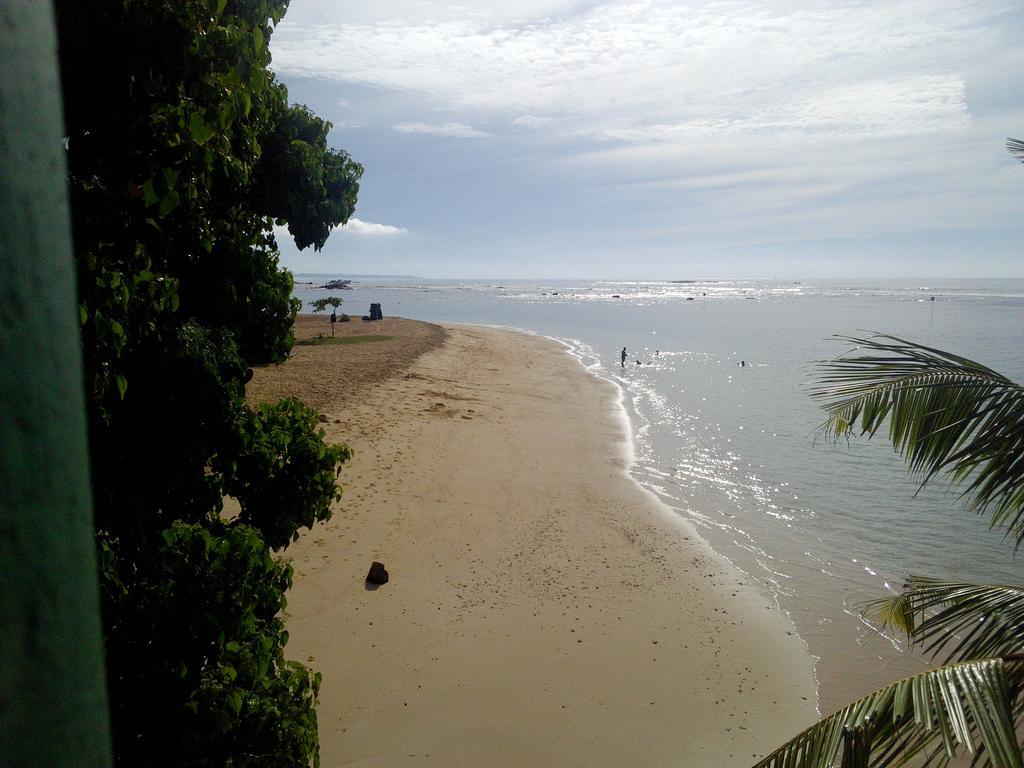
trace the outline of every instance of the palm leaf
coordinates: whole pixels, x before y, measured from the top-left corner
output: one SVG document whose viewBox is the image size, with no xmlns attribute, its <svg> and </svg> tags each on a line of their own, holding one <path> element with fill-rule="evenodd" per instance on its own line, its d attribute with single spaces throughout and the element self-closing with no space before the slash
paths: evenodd
<svg viewBox="0 0 1024 768">
<path fill-rule="evenodd" d="M 905 632 L 913 644 L 922 646 L 925 653 L 934 656 L 944 653 L 946 661 L 1008 656 L 1024 652 L 1024 588 L 1004 585 L 981 585 L 911 576 L 903 593 L 897 596 L 872 601 L 864 606 L 865 616 Z"/>
<path fill-rule="evenodd" d="M 1016 661 L 1005 662 L 1001 659 L 983 659 L 948 665 L 899 681 L 858 700 L 806 730 L 758 763 L 755 768 L 858 768 L 902 766 L 916 756 L 923 756 L 927 765 L 946 766 L 956 755 L 975 754 L 975 764 L 997 768 L 1021 768 L 1022 756 L 1015 729 L 1024 674 L 1024 665 Z"/>
<path fill-rule="evenodd" d="M 854 343 L 868 354 L 853 355 L 856 350 L 835 360 L 820 362 L 810 394 L 821 401 L 830 418 L 820 428 L 827 437 L 836 438 L 855 432 L 871 437 L 888 421 L 890 439 L 896 451 L 904 456 L 912 473 L 921 477 L 922 486 L 938 473 L 946 473 L 952 486 L 963 486 L 963 496 L 974 511 L 992 510 L 991 526 L 1004 526 L 1020 547 L 1024 539 L 1024 388 L 975 361 L 880 333 L 869 338 L 838 336 L 840 340 Z"/>
<path fill-rule="evenodd" d="M 1024 163 L 1024 141 L 1012 138 L 1007 138 L 1007 150 L 1021 162 Z"/>
</svg>

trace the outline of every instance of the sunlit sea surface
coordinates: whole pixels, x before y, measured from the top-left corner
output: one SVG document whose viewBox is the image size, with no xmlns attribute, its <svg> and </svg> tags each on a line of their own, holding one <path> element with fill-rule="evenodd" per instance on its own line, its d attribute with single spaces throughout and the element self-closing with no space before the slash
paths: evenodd
<svg viewBox="0 0 1024 768">
<path fill-rule="evenodd" d="M 631 422 L 636 459 L 632 476 L 698 529 L 711 545 L 754 579 L 786 610 L 816 662 L 821 708 L 825 713 L 885 682 L 921 669 L 924 662 L 897 637 L 885 634 L 861 619 L 858 604 L 899 588 L 908 573 L 993 582 L 1017 582 L 1022 572 L 1012 546 L 940 484 L 921 490 L 883 438 L 853 440 L 834 446 L 814 437 L 824 414 L 806 392 L 814 361 L 838 356 L 851 346 L 828 337 L 882 331 L 973 358 L 1019 381 L 1024 381 L 1024 280 L 937 280 L 779 281 L 753 280 L 609 282 L 605 281 L 503 282 L 361 278 L 346 292 L 317 289 L 328 277 L 296 275 L 296 295 L 305 301 L 329 294 L 344 298 L 343 310 L 358 319 L 376 301 L 386 314 L 428 321 L 498 325 L 528 330 L 567 342 L 589 370 L 622 386 Z M 630 353 L 625 369 L 619 365 L 622 346 Z"/>
</svg>

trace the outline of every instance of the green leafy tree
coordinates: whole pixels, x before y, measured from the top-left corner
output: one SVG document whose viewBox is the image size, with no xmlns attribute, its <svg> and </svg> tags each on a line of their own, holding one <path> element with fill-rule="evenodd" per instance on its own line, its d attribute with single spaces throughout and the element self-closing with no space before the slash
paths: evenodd
<svg viewBox="0 0 1024 768">
<path fill-rule="evenodd" d="M 329 306 L 335 309 L 339 308 L 343 302 L 340 298 L 332 296 L 330 297 L 325 297 L 315 300 L 310 304 L 315 314 L 323 311 Z"/>
<path fill-rule="evenodd" d="M 326 144 L 326 136 L 331 126 L 302 105 L 281 110 L 275 117 L 276 131 L 266 135 L 256 172 L 257 192 L 262 208 L 277 219 L 287 222 L 289 231 L 300 249 L 313 245 L 318 249 L 323 246 L 334 223 L 346 221 L 355 209 L 357 187 L 348 181 L 356 165 L 343 153 L 329 151 Z"/>
<path fill-rule="evenodd" d="M 362 167 L 326 144 L 331 125 L 293 104 L 270 70 L 269 38 L 287 8 L 287 0 L 57 0 L 70 193 L 88 402 L 93 482 L 115 747 L 119 764 L 198 766 L 307 765 L 318 761 L 315 702 L 320 677 L 283 657 L 287 634 L 280 619 L 292 572 L 275 554 L 315 521 L 326 520 L 338 495 L 337 473 L 349 449 L 325 443 L 314 412 L 294 400 L 252 411 L 243 400 L 252 364 L 284 361 L 293 343 L 291 328 L 298 307 L 290 274 L 281 267 L 272 224 L 286 224 L 300 246 L 321 247 L 332 229 L 353 213 Z M 223 497 L 235 496 L 242 511 L 231 521 L 221 515 Z"/>
<path fill-rule="evenodd" d="M 904 631 L 915 645 L 942 662 L 936 668 L 878 690 L 816 724 L 758 763 L 758 767 L 844 768 L 901 765 L 915 758 L 929 765 L 946 765 L 958 755 L 973 754 L 974 765 L 1020 768 L 1022 761 L 1020 730 L 1024 716 L 1024 587 L 968 584 L 911 576 L 902 594 L 870 603 L 865 611 L 884 624 Z M 1024 542 L 1024 387 L 974 361 L 890 336 L 880 335 L 869 338 L 845 338 L 867 352 L 849 355 L 821 365 L 813 395 L 821 399 L 830 416 L 822 429 L 834 439 L 856 432 L 871 438 L 888 424 L 887 436 L 923 484 L 943 475 L 960 490 L 970 509 L 990 515 L 991 526 L 1002 528 L 1018 547 Z"/>
<path fill-rule="evenodd" d="M 328 306 L 332 307 L 335 310 L 341 306 L 342 300 L 337 297 L 332 296 L 317 299 L 311 303 L 314 313 L 324 312 Z M 332 337 L 334 336 L 334 316 L 332 313 L 332 323 L 331 327 Z"/>
</svg>

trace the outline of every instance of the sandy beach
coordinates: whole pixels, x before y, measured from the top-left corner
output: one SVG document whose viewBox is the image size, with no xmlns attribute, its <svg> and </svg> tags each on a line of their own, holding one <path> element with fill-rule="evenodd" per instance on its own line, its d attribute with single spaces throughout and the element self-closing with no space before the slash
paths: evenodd
<svg viewBox="0 0 1024 768">
<path fill-rule="evenodd" d="M 803 645 L 777 606 L 627 475 L 629 443 L 617 386 L 592 376 L 556 341 L 511 331 L 471 326 L 439 326 L 387 318 L 377 323 L 338 323 L 338 335 L 383 337 L 337 345 L 298 346 L 286 365 L 259 369 L 249 387 L 254 401 L 296 394 L 323 412 L 328 439 L 352 445 L 357 454 L 341 475 L 346 492 L 331 521 L 307 533 L 287 550 L 297 573 L 288 608 L 289 656 L 307 662 L 324 675 L 319 711 L 322 766 L 745 766 L 816 719 L 813 668 Z M 390 583 L 370 591 L 363 581 L 373 559 L 386 564 Z M 330 332 L 323 316 L 298 318 L 297 338 Z"/>
</svg>

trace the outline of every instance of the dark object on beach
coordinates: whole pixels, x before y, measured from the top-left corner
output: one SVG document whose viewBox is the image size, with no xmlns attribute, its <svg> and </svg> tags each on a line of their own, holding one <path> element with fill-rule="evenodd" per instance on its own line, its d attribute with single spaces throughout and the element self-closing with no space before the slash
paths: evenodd
<svg viewBox="0 0 1024 768">
<path fill-rule="evenodd" d="M 372 303 L 370 306 L 370 311 L 369 320 L 373 321 L 378 320 L 382 320 L 383 318 L 381 307 L 380 303 Z"/>
<path fill-rule="evenodd" d="M 366 583 L 373 585 L 381 585 L 386 584 L 389 580 L 389 574 L 381 562 L 373 561 L 366 577 Z"/>
</svg>

